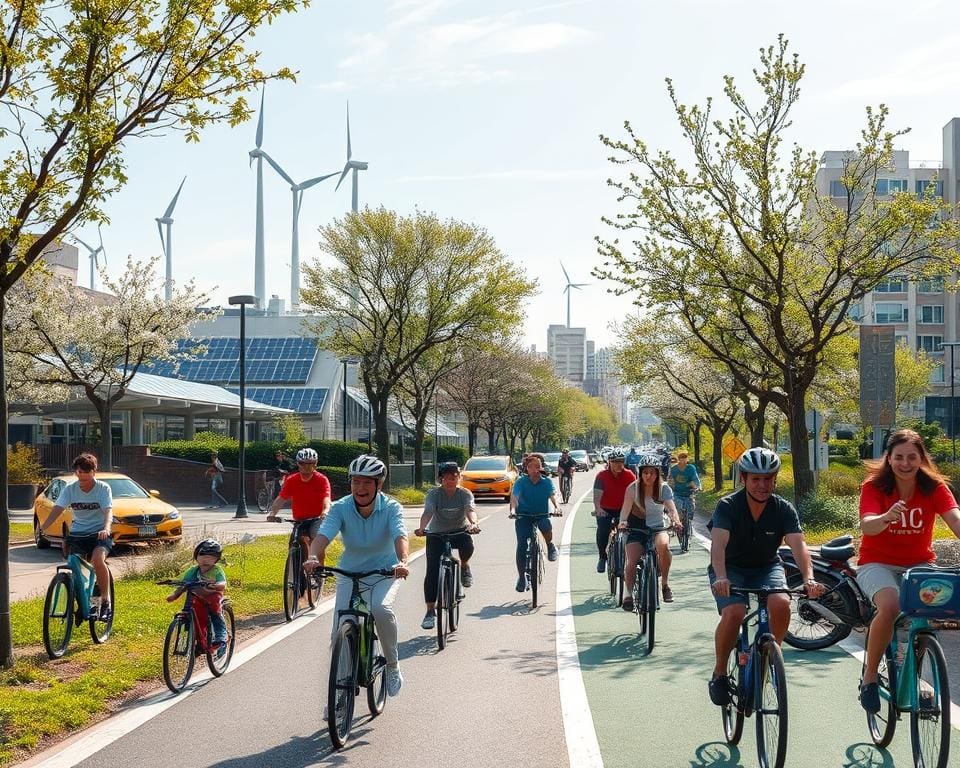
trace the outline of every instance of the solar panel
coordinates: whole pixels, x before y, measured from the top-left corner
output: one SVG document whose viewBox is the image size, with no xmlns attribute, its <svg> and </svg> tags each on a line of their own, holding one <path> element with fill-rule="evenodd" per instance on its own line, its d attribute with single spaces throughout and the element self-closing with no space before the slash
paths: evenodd
<svg viewBox="0 0 960 768">
<path fill-rule="evenodd" d="M 246 352 L 246 381 L 256 384 L 302 383 L 306 381 L 317 354 L 316 339 L 284 337 L 248 338 Z M 239 340 L 235 338 L 211 337 L 207 338 L 177 340 L 177 352 L 187 356 L 174 371 L 174 364 L 166 361 L 152 362 L 143 366 L 144 372 L 207 383 L 226 384 L 239 384 Z"/>
<path fill-rule="evenodd" d="M 313 388 L 247 387 L 245 391 L 247 399 L 277 407 L 288 408 L 298 413 L 317 414 L 322 411 L 328 389 Z M 230 386 L 229 391 L 238 394 L 240 389 Z"/>
</svg>

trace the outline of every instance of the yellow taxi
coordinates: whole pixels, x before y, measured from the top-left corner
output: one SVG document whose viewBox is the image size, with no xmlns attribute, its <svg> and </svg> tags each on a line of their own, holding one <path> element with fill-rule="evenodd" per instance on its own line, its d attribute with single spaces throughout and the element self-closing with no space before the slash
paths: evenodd
<svg viewBox="0 0 960 768">
<path fill-rule="evenodd" d="M 158 490 L 147 491 L 125 474 L 98 471 L 96 478 L 110 486 L 113 499 L 113 518 L 111 527 L 114 543 L 148 542 L 152 541 L 177 542 L 182 538 L 182 519 L 178 509 L 160 499 Z M 68 484 L 76 481 L 76 474 L 63 474 L 52 479 L 35 501 L 33 523 L 35 544 L 39 548 L 48 548 L 53 541 L 63 542 L 72 523 L 72 510 L 67 507 L 48 529 L 41 530 L 41 524 L 51 512 L 62 489 Z"/>
<path fill-rule="evenodd" d="M 501 456 L 474 456 L 468 459 L 461 472 L 460 485 L 473 493 L 477 499 L 490 496 L 499 496 L 509 502 L 513 484 L 519 474 L 511 456 Z"/>
</svg>

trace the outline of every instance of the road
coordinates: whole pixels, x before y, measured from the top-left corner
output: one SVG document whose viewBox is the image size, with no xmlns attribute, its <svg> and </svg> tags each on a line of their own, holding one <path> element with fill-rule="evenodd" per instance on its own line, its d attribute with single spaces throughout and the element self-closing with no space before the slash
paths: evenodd
<svg viewBox="0 0 960 768">
<path fill-rule="evenodd" d="M 473 563 L 475 586 L 468 591 L 460 626 L 443 652 L 437 652 L 434 635 L 421 630 L 423 559 L 416 560 L 397 601 L 405 688 L 375 721 L 366 716 L 365 701 L 358 702 L 359 720 L 346 750 L 333 752 L 321 717 L 331 622 L 329 611 L 292 632 L 289 626 L 274 634 L 278 641 L 257 655 L 238 653 L 238 664 L 224 678 L 199 683 L 178 699 L 161 691 L 113 720 L 142 716 L 147 721 L 126 733 L 106 722 L 73 742 L 91 745 L 81 760 L 68 742 L 26 764 L 32 766 L 115 766 L 149 755 L 149 766 L 248 768 L 263 766 L 460 766 L 544 768 L 571 765 L 570 749 L 589 756 L 591 739 L 597 740 L 598 760 L 579 759 L 574 768 L 697 768 L 704 766 L 743 768 L 757 765 L 752 720 L 747 722 L 742 743 L 735 749 L 723 743 L 718 710 L 709 703 L 705 683 L 712 665 L 712 634 L 717 615 L 706 584 L 707 551 L 700 546 L 674 560 L 672 583 L 677 599 L 658 615 L 657 647 L 649 658 L 638 649 L 635 617 L 612 606 L 604 579 L 596 573 L 595 527 L 588 492 L 593 476 L 577 475 L 573 498 L 588 497 L 576 513 L 560 563 L 547 565 L 546 604 L 531 613 L 528 596 L 514 592 L 513 528 L 504 504 L 481 504 L 481 516 L 486 515 Z M 873 748 L 855 695 L 860 663 L 840 647 L 817 653 L 785 652 L 791 705 L 787 767 L 897 768 L 911 765 L 908 721 L 902 721 L 889 752 Z M 576 677 L 585 695 L 581 712 L 568 665 L 558 675 L 557 648 L 568 640 L 561 628 L 574 621 Z M 572 616 L 561 608 L 568 592 L 555 581 L 568 571 Z M 957 730 L 953 731 L 953 766 L 960 749 Z M 957 666 L 958 653 L 948 650 L 949 663 Z M 570 524 L 569 513 L 557 527 Z"/>
</svg>

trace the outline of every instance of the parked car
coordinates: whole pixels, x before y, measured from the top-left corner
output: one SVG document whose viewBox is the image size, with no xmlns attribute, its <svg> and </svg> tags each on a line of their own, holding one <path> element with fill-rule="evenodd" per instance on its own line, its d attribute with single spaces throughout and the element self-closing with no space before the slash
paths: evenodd
<svg viewBox="0 0 960 768">
<path fill-rule="evenodd" d="M 588 471 L 593 468 L 593 463 L 590 459 L 587 450 L 576 449 L 569 452 L 570 456 L 577 462 L 577 471 Z"/>
<path fill-rule="evenodd" d="M 460 485 L 473 493 L 475 497 L 499 496 L 509 502 L 513 484 L 518 476 L 517 469 L 511 457 L 504 455 L 495 455 L 491 456 L 474 456 L 468 459 L 461 472 Z"/>
<path fill-rule="evenodd" d="M 561 452 L 550 452 L 544 454 L 544 471 L 547 476 L 554 477 L 558 475 L 558 463 L 561 456 Z"/>
<path fill-rule="evenodd" d="M 594 450 L 588 450 L 587 454 L 590 459 L 594 466 L 602 461 L 598 452 Z"/>
<path fill-rule="evenodd" d="M 118 473 L 98 472 L 96 478 L 110 486 L 113 497 L 113 522 L 111 527 L 114 544 L 159 541 L 174 543 L 182 538 L 182 518 L 177 508 L 161 500 L 157 490 L 147 491 L 126 475 Z M 52 542 L 63 542 L 72 524 L 72 510 L 68 508 L 46 529 L 41 530 L 41 524 L 49 515 L 56 503 L 56 499 L 67 484 L 76 481 L 75 474 L 63 474 L 53 478 L 34 502 L 34 542 L 38 548 L 48 548 Z"/>
</svg>

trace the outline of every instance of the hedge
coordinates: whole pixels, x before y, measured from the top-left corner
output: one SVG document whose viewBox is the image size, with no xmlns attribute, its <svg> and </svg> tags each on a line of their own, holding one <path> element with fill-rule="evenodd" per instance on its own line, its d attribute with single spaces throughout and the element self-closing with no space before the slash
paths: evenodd
<svg viewBox="0 0 960 768">
<path fill-rule="evenodd" d="M 854 528 L 858 523 L 859 498 L 855 496 L 833 496 L 819 491 L 816 495 L 809 497 L 799 504 L 798 511 L 802 527 L 811 531 Z"/>
<path fill-rule="evenodd" d="M 152 455 L 160 455 L 205 463 L 209 462 L 211 450 L 217 450 L 221 461 L 225 466 L 234 467 L 238 466 L 239 445 L 237 440 L 223 435 L 206 432 L 197 434 L 194 440 L 166 441 L 149 445 Z M 322 467 L 345 467 L 356 457 L 367 452 L 366 443 L 331 440 L 312 440 L 306 444 L 318 452 L 318 464 Z M 302 445 L 291 446 L 275 441 L 248 442 L 245 447 L 245 467 L 249 470 L 271 469 L 276 465 L 275 454 L 277 450 L 283 450 L 293 458 Z"/>
<path fill-rule="evenodd" d="M 453 461 L 462 467 L 469 457 L 467 449 L 461 446 L 449 445 L 440 445 L 437 454 L 439 463 Z"/>
</svg>

